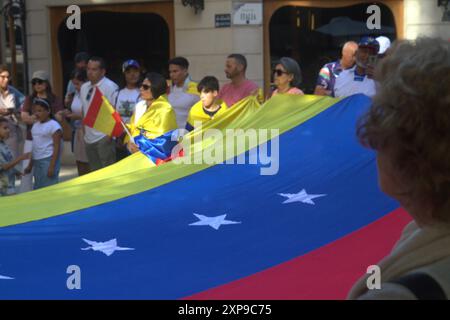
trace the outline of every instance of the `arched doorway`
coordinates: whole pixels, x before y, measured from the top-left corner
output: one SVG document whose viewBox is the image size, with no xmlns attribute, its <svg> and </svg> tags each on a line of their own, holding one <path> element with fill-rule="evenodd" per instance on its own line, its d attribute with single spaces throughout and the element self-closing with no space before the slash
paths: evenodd
<svg viewBox="0 0 450 320">
<path fill-rule="evenodd" d="M 312 93 L 316 83 L 318 72 L 325 63 L 339 59 L 341 46 L 347 41 L 352 40 L 358 41 L 361 36 L 370 34 L 375 36 L 384 35 L 394 40 L 401 35 L 398 16 L 402 13 L 402 7 L 395 6 L 393 1 L 387 1 L 390 5 L 381 2 L 377 3 L 381 10 L 381 29 L 370 30 L 365 26 L 369 16 L 366 12 L 368 5 L 374 4 L 373 2 L 349 1 L 336 2 L 324 1 L 279 1 L 273 2 L 269 0 L 265 7 L 265 73 L 265 87 L 268 91 L 272 78 L 271 71 L 278 58 L 285 56 L 291 57 L 298 61 L 301 67 L 304 79 L 301 88 L 306 93 Z M 333 28 L 337 24 L 340 28 Z"/>
<path fill-rule="evenodd" d="M 127 59 L 137 59 L 145 70 L 165 73 L 167 69 L 167 62 L 174 52 L 173 7 L 173 2 L 159 2 L 155 3 L 124 5 L 92 6 L 81 7 L 81 19 L 82 23 L 81 30 L 69 30 L 66 26 L 67 13 L 60 11 L 61 8 L 53 8 L 51 12 L 52 29 L 54 36 L 52 40 L 52 57 L 53 75 L 55 90 L 59 95 L 63 93 L 73 66 L 73 57 L 77 52 L 86 51 L 90 54 L 103 57 L 107 64 L 107 76 L 119 84 L 122 82 L 121 64 Z"/>
</svg>

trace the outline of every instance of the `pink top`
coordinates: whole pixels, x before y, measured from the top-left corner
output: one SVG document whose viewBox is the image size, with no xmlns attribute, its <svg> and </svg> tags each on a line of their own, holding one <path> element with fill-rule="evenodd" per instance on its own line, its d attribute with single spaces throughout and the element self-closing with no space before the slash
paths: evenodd
<svg viewBox="0 0 450 320">
<path fill-rule="evenodd" d="M 285 94 L 304 95 L 303 91 L 295 87 L 293 87 L 289 89 Z M 273 92 L 272 96 L 274 96 L 278 94 L 278 89 L 277 89 Z"/>
<path fill-rule="evenodd" d="M 228 107 L 230 107 L 239 101 L 246 97 L 250 96 L 254 91 L 258 89 L 258 85 L 252 81 L 246 79 L 240 86 L 236 86 L 231 83 L 225 84 L 221 89 L 219 93 L 218 98 L 222 100 L 226 103 Z"/>
</svg>

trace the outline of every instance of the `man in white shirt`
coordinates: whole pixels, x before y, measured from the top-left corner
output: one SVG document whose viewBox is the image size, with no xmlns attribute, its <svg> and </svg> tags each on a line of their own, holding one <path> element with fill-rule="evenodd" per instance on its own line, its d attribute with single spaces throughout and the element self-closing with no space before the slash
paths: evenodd
<svg viewBox="0 0 450 320">
<path fill-rule="evenodd" d="M 189 111 L 194 104 L 200 100 L 199 94 L 197 88 L 197 83 L 193 82 L 190 77 L 188 71 L 189 63 L 187 59 L 183 57 L 175 57 L 169 61 L 169 75 L 171 80 L 171 84 L 169 90 L 168 99 L 176 114 L 176 120 L 179 128 L 184 129 L 185 127 Z"/>
<path fill-rule="evenodd" d="M 85 117 L 87 113 L 96 88 L 99 88 L 101 92 L 108 100 L 112 105 L 115 103 L 118 92 L 118 86 L 112 81 L 105 76 L 106 71 L 105 62 L 101 57 L 91 57 L 88 63 L 87 70 L 87 77 L 89 81 L 82 85 L 80 92 L 80 96 L 83 110 L 83 114 Z M 85 133 L 84 137 L 86 144 L 86 152 L 91 170 L 94 171 L 110 165 L 116 161 L 115 144 L 111 137 L 90 127 L 84 126 Z"/>
<path fill-rule="evenodd" d="M 376 86 L 375 81 L 368 76 L 367 70 L 370 65 L 375 63 L 379 49 L 379 44 L 375 38 L 371 37 L 363 37 L 358 44 L 358 49 L 356 53 L 356 64 L 353 68 L 342 71 L 338 78 L 336 79 L 335 88 L 335 97 L 344 97 L 356 94 L 364 94 L 370 97 L 374 96 L 376 92 Z"/>
</svg>

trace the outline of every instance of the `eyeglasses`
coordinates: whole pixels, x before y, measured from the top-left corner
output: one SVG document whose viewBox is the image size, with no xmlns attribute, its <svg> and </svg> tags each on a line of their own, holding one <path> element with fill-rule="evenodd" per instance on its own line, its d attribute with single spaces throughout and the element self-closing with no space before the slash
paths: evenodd
<svg viewBox="0 0 450 320">
<path fill-rule="evenodd" d="M 148 90 L 152 87 L 149 85 L 143 84 L 142 83 L 141 88 L 145 90 Z"/>
<path fill-rule="evenodd" d="M 281 76 L 283 74 L 287 74 L 289 73 L 280 69 L 276 69 L 272 72 L 278 76 Z"/>
<path fill-rule="evenodd" d="M 33 79 L 31 83 L 33 84 L 31 85 L 34 85 L 39 84 L 39 85 L 44 83 L 46 81 L 39 79 Z"/>
</svg>

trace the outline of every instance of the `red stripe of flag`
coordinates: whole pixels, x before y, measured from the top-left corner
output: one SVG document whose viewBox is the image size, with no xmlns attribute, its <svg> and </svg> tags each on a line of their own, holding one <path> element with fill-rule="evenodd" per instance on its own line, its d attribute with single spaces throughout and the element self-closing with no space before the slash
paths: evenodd
<svg viewBox="0 0 450 320">
<path fill-rule="evenodd" d="M 348 235 L 307 254 L 249 276 L 184 298 L 188 300 L 244 300 L 315 299 L 345 299 L 350 289 L 357 280 L 366 273 L 368 266 L 375 264 L 391 252 L 392 248 L 398 240 L 405 225 L 410 222 L 411 218 L 404 209 L 400 208 L 380 219 Z"/>
<path fill-rule="evenodd" d="M 184 151 L 185 150 L 181 149 L 178 154 L 172 157 L 172 155 L 167 158 L 168 159 L 163 159 L 157 158 L 155 163 L 157 166 L 162 164 L 165 163 L 169 162 L 176 158 L 185 156 L 184 155 Z"/>
<path fill-rule="evenodd" d="M 95 91 L 94 95 L 92 99 L 92 102 L 90 103 L 88 111 L 83 121 L 83 124 L 87 126 L 92 128 L 94 125 L 103 102 L 102 98 L 102 94 L 98 88 L 96 88 Z"/>
<path fill-rule="evenodd" d="M 117 137 L 121 136 L 124 131 L 124 129 L 121 123 L 122 121 L 122 120 L 119 113 L 118 112 L 114 112 L 112 115 L 116 123 L 112 131 L 111 136 L 113 137 Z"/>
</svg>

